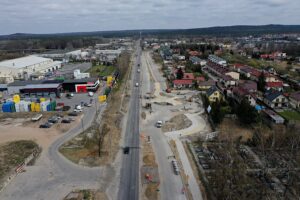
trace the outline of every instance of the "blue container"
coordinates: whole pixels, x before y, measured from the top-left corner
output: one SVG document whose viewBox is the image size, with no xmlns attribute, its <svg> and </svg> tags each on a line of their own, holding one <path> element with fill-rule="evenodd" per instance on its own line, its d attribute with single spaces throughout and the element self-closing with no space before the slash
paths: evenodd
<svg viewBox="0 0 300 200">
<path fill-rule="evenodd" d="M 2 107 L 3 112 L 15 112 L 16 110 L 15 111 L 15 106 L 14 102 L 7 102 L 3 104 Z"/>
</svg>

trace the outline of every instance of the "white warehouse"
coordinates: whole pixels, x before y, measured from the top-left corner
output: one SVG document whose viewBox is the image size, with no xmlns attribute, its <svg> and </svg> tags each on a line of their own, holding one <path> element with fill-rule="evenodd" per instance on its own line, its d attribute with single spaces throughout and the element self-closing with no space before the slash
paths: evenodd
<svg viewBox="0 0 300 200">
<path fill-rule="evenodd" d="M 0 62 L 0 79 L 5 80 L 5 82 L 11 82 L 15 80 L 13 79 L 28 79 L 31 75 L 38 74 L 45 74 L 43 73 L 54 71 L 60 68 L 61 68 L 61 62 L 57 61 L 53 61 L 52 59 L 39 57 L 37 56 L 31 56 L 33 55 L 29 56 L 8 60 Z"/>
</svg>

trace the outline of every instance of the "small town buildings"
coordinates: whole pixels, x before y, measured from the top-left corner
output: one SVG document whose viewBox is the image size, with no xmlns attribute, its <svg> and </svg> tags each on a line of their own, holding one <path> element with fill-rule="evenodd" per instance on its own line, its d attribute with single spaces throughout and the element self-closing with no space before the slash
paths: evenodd
<svg viewBox="0 0 300 200">
<path fill-rule="evenodd" d="M 295 109 L 300 109 L 300 91 L 296 91 L 298 92 L 291 93 L 289 97 L 290 103 L 291 106 Z"/>
<path fill-rule="evenodd" d="M 77 79 L 90 78 L 90 73 L 81 73 L 79 69 L 75 69 L 77 70 L 74 70 L 74 78 Z"/>
<path fill-rule="evenodd" d="M 173 86 L 175 89 L 190 88 L 193 86 L 193 80 L 189 79 L 175 79 L 177 80 L 173 80 Z"/>
<path fill-rule="evenodd" d="M 231 72 L 227 72 L 225 75 L 229 76 L 235 80 L 239 80 L 240 76 L 240 74 L 236 72 L 230 71 Z"/>
<path fill-rule="evenodd" d="M 214 102 L 219 101 L 223 98 L 223 96 L 216 86 L 213 86 L 207 90 L 206 94 L 210 102 Z"/>
<path fill-rule="evenodd" d="M 53 61 L 52 59 L 39 57 L 37 56 L 25 56 L 27 57 L 23 57 L 4 61 L 0 62 L 0 79 L 2 78 L 3 79 L 7 82 L 13 82 L 13 80 L 18 79 L 23 79 L 28 80 L 32 75 L 37 74 L 45 74 L 45 73 L 57 70 L 62 67 L 61 66 L 61 62 L 57 61 Z"/>
<path fill-rule="evenodd" d="M 288 99 L 280 92 L 272 92 L 267 94 L 266 94 L 264 98 L 264 103 L 268 105 L 270 107 L 274 109 L 279 109 L 288 107 Z"/>
<path fill-rule="evenodd" d="M 227 65 L 227 61 L 215 55 L 209 55 L 208 60 L 213 63 L 225 66 Z"/>
<path fill-rule="evenodd" d="M 204 66 L 208 63 L 204 60 L 200 59 L 200 58 L 195 56 L 191 56 L 189 59 L 194 65 L 199 65 Z"/>
<path fill-rule="evenodd" d="M 235 87 L 234 89 L 233 87 L 232 94 L 233 98 L 239 103 L 241 103 L 242 100 L 245 99 L 249 102 L 250 105 L 254 107 L 256 104 L 256 100 L 254 94 L 251 93 L 245 89 L 241 87 Z"/>
<path fill-rule="evenodd" d="M 266 82 L 265 88 L 266 90 L 270 90 L 283 91 L 283 82 Z"/>
<path fill-rule="evenodd" d="M 239 86 L 240 87 L 244 89 L 245 90 L 250 93 L 254 93 L 257 92 L 257 83 L 255 81 L 247 80 L 240 80 L 238 84 Z"/>
<path fill-rule="evenodd" d="M 217 85 L 216 84 L 216 82 L 212 80 L 207 80 L 209 81 L 206 81 L 198 83 L 198 88 L 201 90 L 207 90 L 213 86 Z"/>
<path fill-rule="evenodd" d="M 262 109 L 262 112 L 265 116 L 268 121 L 275 124 L 283 124 L 285 120 L 280 116 L 272 110 L 268 109 L 264 109 L 263 111 Z"/>
</svg>

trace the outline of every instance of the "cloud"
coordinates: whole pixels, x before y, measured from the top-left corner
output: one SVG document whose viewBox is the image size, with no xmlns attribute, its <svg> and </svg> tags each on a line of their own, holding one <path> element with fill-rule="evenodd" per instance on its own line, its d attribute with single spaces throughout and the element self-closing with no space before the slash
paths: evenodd
<svg viewBox="0 0 300 200">
<path fill-rule="evenodd" d="M 83 0 L 9 0 L 0 0 L 0 34 L 8 34 L 17 32 L 38 33 L 70 32 L 79 31 L 114 30 L 124 29 L 179 28 L 189 28 L 243 24 L 298 24 L 300 17 L 300 0 Z"/>
</svg>

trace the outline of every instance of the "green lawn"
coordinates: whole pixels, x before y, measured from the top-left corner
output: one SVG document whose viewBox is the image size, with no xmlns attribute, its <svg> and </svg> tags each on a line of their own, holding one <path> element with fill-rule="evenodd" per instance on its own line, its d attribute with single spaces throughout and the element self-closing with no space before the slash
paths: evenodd
<svg viewBox="0 0 300 200">
<path fill-rule="evenodd" d="M 90 68 L 87 72 L 88 72 L 92 75 L 90 76 L 105 76 L 112 75 L 114 72 L 115 71 L 115 67 L 113 66 L 108 66 L 100 65 L 96 65 L 98 66 L 94 66 Z"/>
<path fill-rule="evenodd" d="M 289 120 L 295 120 L 300 121 L 300 113 L 295 111 L 283 111 L 285 112 L 280 112 L 280 115 Z"/>
</svg>

